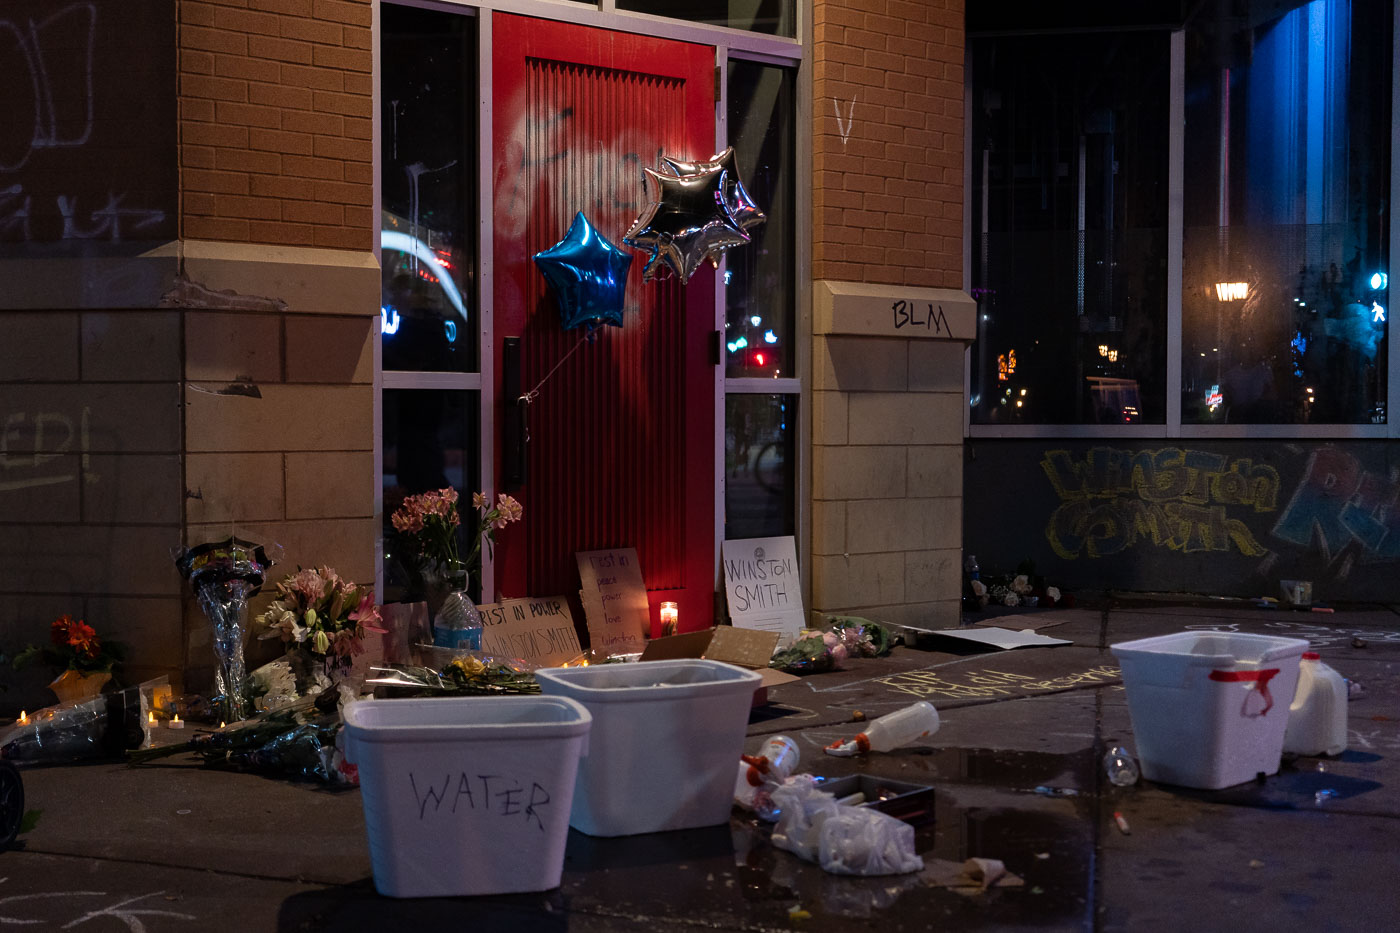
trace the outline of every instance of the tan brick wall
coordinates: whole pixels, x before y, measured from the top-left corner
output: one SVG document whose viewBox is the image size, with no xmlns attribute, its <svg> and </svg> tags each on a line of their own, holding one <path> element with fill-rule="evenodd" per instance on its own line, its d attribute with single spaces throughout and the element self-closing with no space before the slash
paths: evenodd
<svg viewBox="0 0 1400 933">
<path fill-rule="evenodd" d="M 813 93 L 813 270 L 815 279 L 958 288 L 962 286 L 964 0 L 814 0 Z"/>
<path fill-rule="evenodd" d="M 372 247 L 371 0 L 178 0 L 181 238 L 363 250 Z"/>
</svg>

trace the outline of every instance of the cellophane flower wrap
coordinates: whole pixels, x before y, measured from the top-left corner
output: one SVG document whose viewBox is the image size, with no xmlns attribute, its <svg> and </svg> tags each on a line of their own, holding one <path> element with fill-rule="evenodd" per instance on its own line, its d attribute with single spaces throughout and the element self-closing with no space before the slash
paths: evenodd
<svg viewBox="0 0 1400 933">
<path fill-rule="evenodd" d="M 301 569 L 276 584 L 278 596 L 255 621 L 264 631 L 259 637 L 263 639 L 280 638 L 289 652 L 300 652 L 323 664 L 327 675 L 344 675 L 352 665 L 354 656 L 364 653 L 364 639 L 367 632 L 383 633 L 382 621 L 372 586 L 354 583 L 339 577 L 333 569 L 324 566 L 318 569 Z"/>
</svg>

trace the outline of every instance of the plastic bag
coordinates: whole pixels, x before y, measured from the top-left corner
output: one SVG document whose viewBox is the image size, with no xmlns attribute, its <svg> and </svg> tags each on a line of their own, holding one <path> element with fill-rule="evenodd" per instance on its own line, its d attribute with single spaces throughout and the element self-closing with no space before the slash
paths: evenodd
<svg viewBox="0 0 1400 933">
<path fill-rule="evenodd" d="M 780 808 L 780 816 L 772 836 L 773 844 L 806 860 L 819 863 L 823 869 L 834 874 L 871 876 L 909 873 L 924 868 L 923 859 L 914 852 L 914 827 L 872 808 L 840 805 L 831 794 L 817 790 L 812 775 L 802 774 L 790 778 L 772 792 L 773 803 Z"/>
</svg>

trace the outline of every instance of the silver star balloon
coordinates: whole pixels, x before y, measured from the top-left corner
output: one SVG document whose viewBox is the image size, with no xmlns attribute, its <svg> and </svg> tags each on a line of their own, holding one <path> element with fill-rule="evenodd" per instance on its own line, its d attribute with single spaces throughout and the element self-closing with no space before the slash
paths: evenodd
<svg viewBox="0 0 1400 933">
<path fill-rule="evenodd" d="M 724 169 L 717 167 L 675 177 L 644 168 L 646 189 L 653 194 L 654 202 L 635 220 L 622 242 L 651 254 L 643 271 L 643 281 L 654 279 L 663 265 L 684 281 L 688 281 L 705 258 L 714 259 L 729 248 L 749 242 L 749 238 L 726 205 L 723 194 L 726 177 Z"/>
<path fill-rule="evenodd" d="M 733 147 L 729 147 L 705 161 L 682 161 L 663 156 L 663 163 L 678 176 L 691 175 L 719 168 L 726 173 L 721 192 L 726 206 L 740 227 L 746 231 L 764 222 L 767 218 L 748 193 L 741 181 L 735 163 L 735 156 Z"/>
</svg>

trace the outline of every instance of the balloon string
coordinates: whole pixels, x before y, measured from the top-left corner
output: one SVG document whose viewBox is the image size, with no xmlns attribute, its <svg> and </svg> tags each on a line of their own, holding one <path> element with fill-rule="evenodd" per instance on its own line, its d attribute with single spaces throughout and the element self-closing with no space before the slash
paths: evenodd
<svg viewBox="0 0 1400 933">
<path fill-rule="evenodd" d="M 517 401 L 528 405 L 537 398 L 542 387 L 552 376 L 587 339 L 592 337 L 593 331 L 591 330 L 582 335 L 572 348 L 536 383 L 534 387 L 521 395 Z"/>
</svg>

